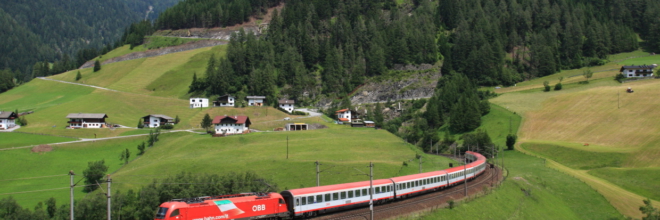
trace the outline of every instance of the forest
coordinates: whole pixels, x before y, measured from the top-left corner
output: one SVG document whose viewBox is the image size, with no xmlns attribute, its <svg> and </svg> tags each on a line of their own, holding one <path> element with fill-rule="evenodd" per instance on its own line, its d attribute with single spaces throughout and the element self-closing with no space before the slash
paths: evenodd
<svg viewBox="0 0 660 220">
<path fill-rule="evenodd" d="M 0 69 L 8 68 L 17 73 L 16 81 L 28 81 L 33 77 L 32 69 L 36 62 L 54 63 L 56 61 L 69 61 L 73 62 L 79 50 L 85 49 L 101 51 L 104 46 L 113 43 L 119 39 L 127 26 L 145 18 L 150 5 L 154 7 L 148 17 L 153 18 L 161 11 L 170 6 L 175 4 L 180 0 L 118 0 L 96 1 L 74 0 L 55 0 L 51 1 L 41 0 L 32 0 L 30 1 L 3 1 L 0 5 Z M 79 67 L 75 65 L 62 65 L 68 70 Z M 95 56 L 85 58 L 91 59 Z"/>
</svg>

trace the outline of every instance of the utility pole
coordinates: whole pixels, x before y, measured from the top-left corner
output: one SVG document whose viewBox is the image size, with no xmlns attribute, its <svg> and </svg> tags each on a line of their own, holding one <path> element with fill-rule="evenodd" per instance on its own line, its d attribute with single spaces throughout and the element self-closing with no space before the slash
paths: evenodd
<svg viewBox="0 0 660 220">
<path fill-rule="evenodd" d="M 72 169 L 69 173 L 70 177 L 70 220 L 74 220 L 74 182 L 74 177 L 75 175 Z"/>
<path fill-rule="evenodd" d="M 620 109 L 620 92 L 617 92 L 618 96 L 618 109 Z"/>
<path fill-rule="evenodd" d="M 319 165 L 320 165 L 318 161 L 315 162 L 316 166 L 316 177 L 317 187 L 320 186 L 320 180 L 319 176 L 320 172 L 319 169 Z"/>
<path fill-rule="evenodd" d="M 112 183 L 110 176 L 111 175 L 107 175 L 107 219 L 110 220 L 111 220 L 111 181 Z"/>
<path fill-rule="evenodd" d="M 464 188 L 465 192 L 465 196 L 468 197 L 468 193 L 467 178 L 466 170 L 467 164 L 467 153 L 465 153 L 464 156 L 464 183 L 465 187 Z M 469 149 L 469 146 L 468 147 Z"/>
<path fill-rule="evenodd" d="M 374 192 L 373 185 L 373 164 L 374 163 L 370 162 L 370 198 L 370 211 L 371 219 L 369 220 L 374 220 L 374 216 L 373 201 L 373 196 Z"/>
</svg>

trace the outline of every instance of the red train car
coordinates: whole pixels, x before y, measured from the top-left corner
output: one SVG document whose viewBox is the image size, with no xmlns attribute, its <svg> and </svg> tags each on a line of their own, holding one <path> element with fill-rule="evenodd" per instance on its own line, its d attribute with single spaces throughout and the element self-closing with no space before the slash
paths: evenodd
<svg viewBox="0 0 660 220">
<path fill-rule="evenodd" d="M 289 216 L 285 202 L 281 195 L 277 193 L 258 194 L 248 193 L 243 194 L 227 195 L 211 197 L 202 197 L 186 200 L 175 200 L 161 204 L 154 220 L 200 220 L 251 219 L 263 219 L 272 218 L 274 219 Z"/>
</svg>

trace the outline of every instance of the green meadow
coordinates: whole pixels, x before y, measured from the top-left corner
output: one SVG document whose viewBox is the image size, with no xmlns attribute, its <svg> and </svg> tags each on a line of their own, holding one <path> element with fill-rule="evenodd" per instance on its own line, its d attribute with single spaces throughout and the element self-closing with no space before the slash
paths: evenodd
<svg viewBox="0 0 660 220">
<path fill-rule="evenodd" d="M 586 184 L 577 179 L 546 166 L 543 159 L 533 157 L 514 151 L 506 151 L 501 154 L 504 158 L 505 166 L 508 172 L 507 180 L 503 182 L 501 186 L 488 195 L 466 203 L 460 203 L 453 209 L 442 209 L 416 217 L 416 219 L 622 219 L 623 217 L 603 196 Z M 521 190 L 529 191 L 529 196 Z"/>
<path fill-rule="evenodd" d="M 660 168 L 656 167 L 652 168 L 616 168 L 608 167 L 610 168 L 595 169 L 588 172 L 590 174 L 594 176 L 609 180 L 613 183 L 638 194 L 647 196 L 652 199 L 660 201 L 660 176 Z"/>
<path fill-rule="evenodd" d="M 533 143 L 528 142 L 521 145 L 526 149 L 535 152 L 543 156 L 556 161 L 562 164 L 575 169 L 581 169 L 586 170 L 607 167 L 621 167 L 629 156 L 627 153 L 607 152 L 595 152 L 564 147 L 557 145 Z M 583 147 L 588 149 L 588 146 Z"/>
<path fill-rule="evenodd" d="M 0 143 L 0 149 L 4 148 L 19 147 L 25 146 L 45 144 L 61 142 L 74 141 L 78 139 L 76 139 L 63 137 L 44 135 L 30 134 L 10 132 L 0 132 L 0 140 L 2 140 Z"/>
</svg>

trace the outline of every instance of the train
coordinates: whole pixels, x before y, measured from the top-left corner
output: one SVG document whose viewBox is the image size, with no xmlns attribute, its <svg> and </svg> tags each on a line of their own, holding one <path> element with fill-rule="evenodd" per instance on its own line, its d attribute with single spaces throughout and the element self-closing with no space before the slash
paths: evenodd
<svg viewBox="0 0 660 220">
<path fill-rule="evenodd" d="M 486 158 L 479 153 L 468 151 L 465 153 L 468 164 L 443 170 L 429 172 L 376 180 L 286 190 L 279 193 L 274 192 L 264 193 L 246 193 L 187 199 L 177 199 L 160 204 L 154 220 L 212 220 L 239 219 L 243 220 L 262 219 L 290 219 L 311 217 L 327 213 L 356 208 L 369 205 L 373 194 L 374 205 L 402 199 L 429 192 L 443 189 L 477 177 L 485 171 L 487 167 Z M 372 184 L 373 190 L 372 195 L 369 192 Z"/>
</svg>

